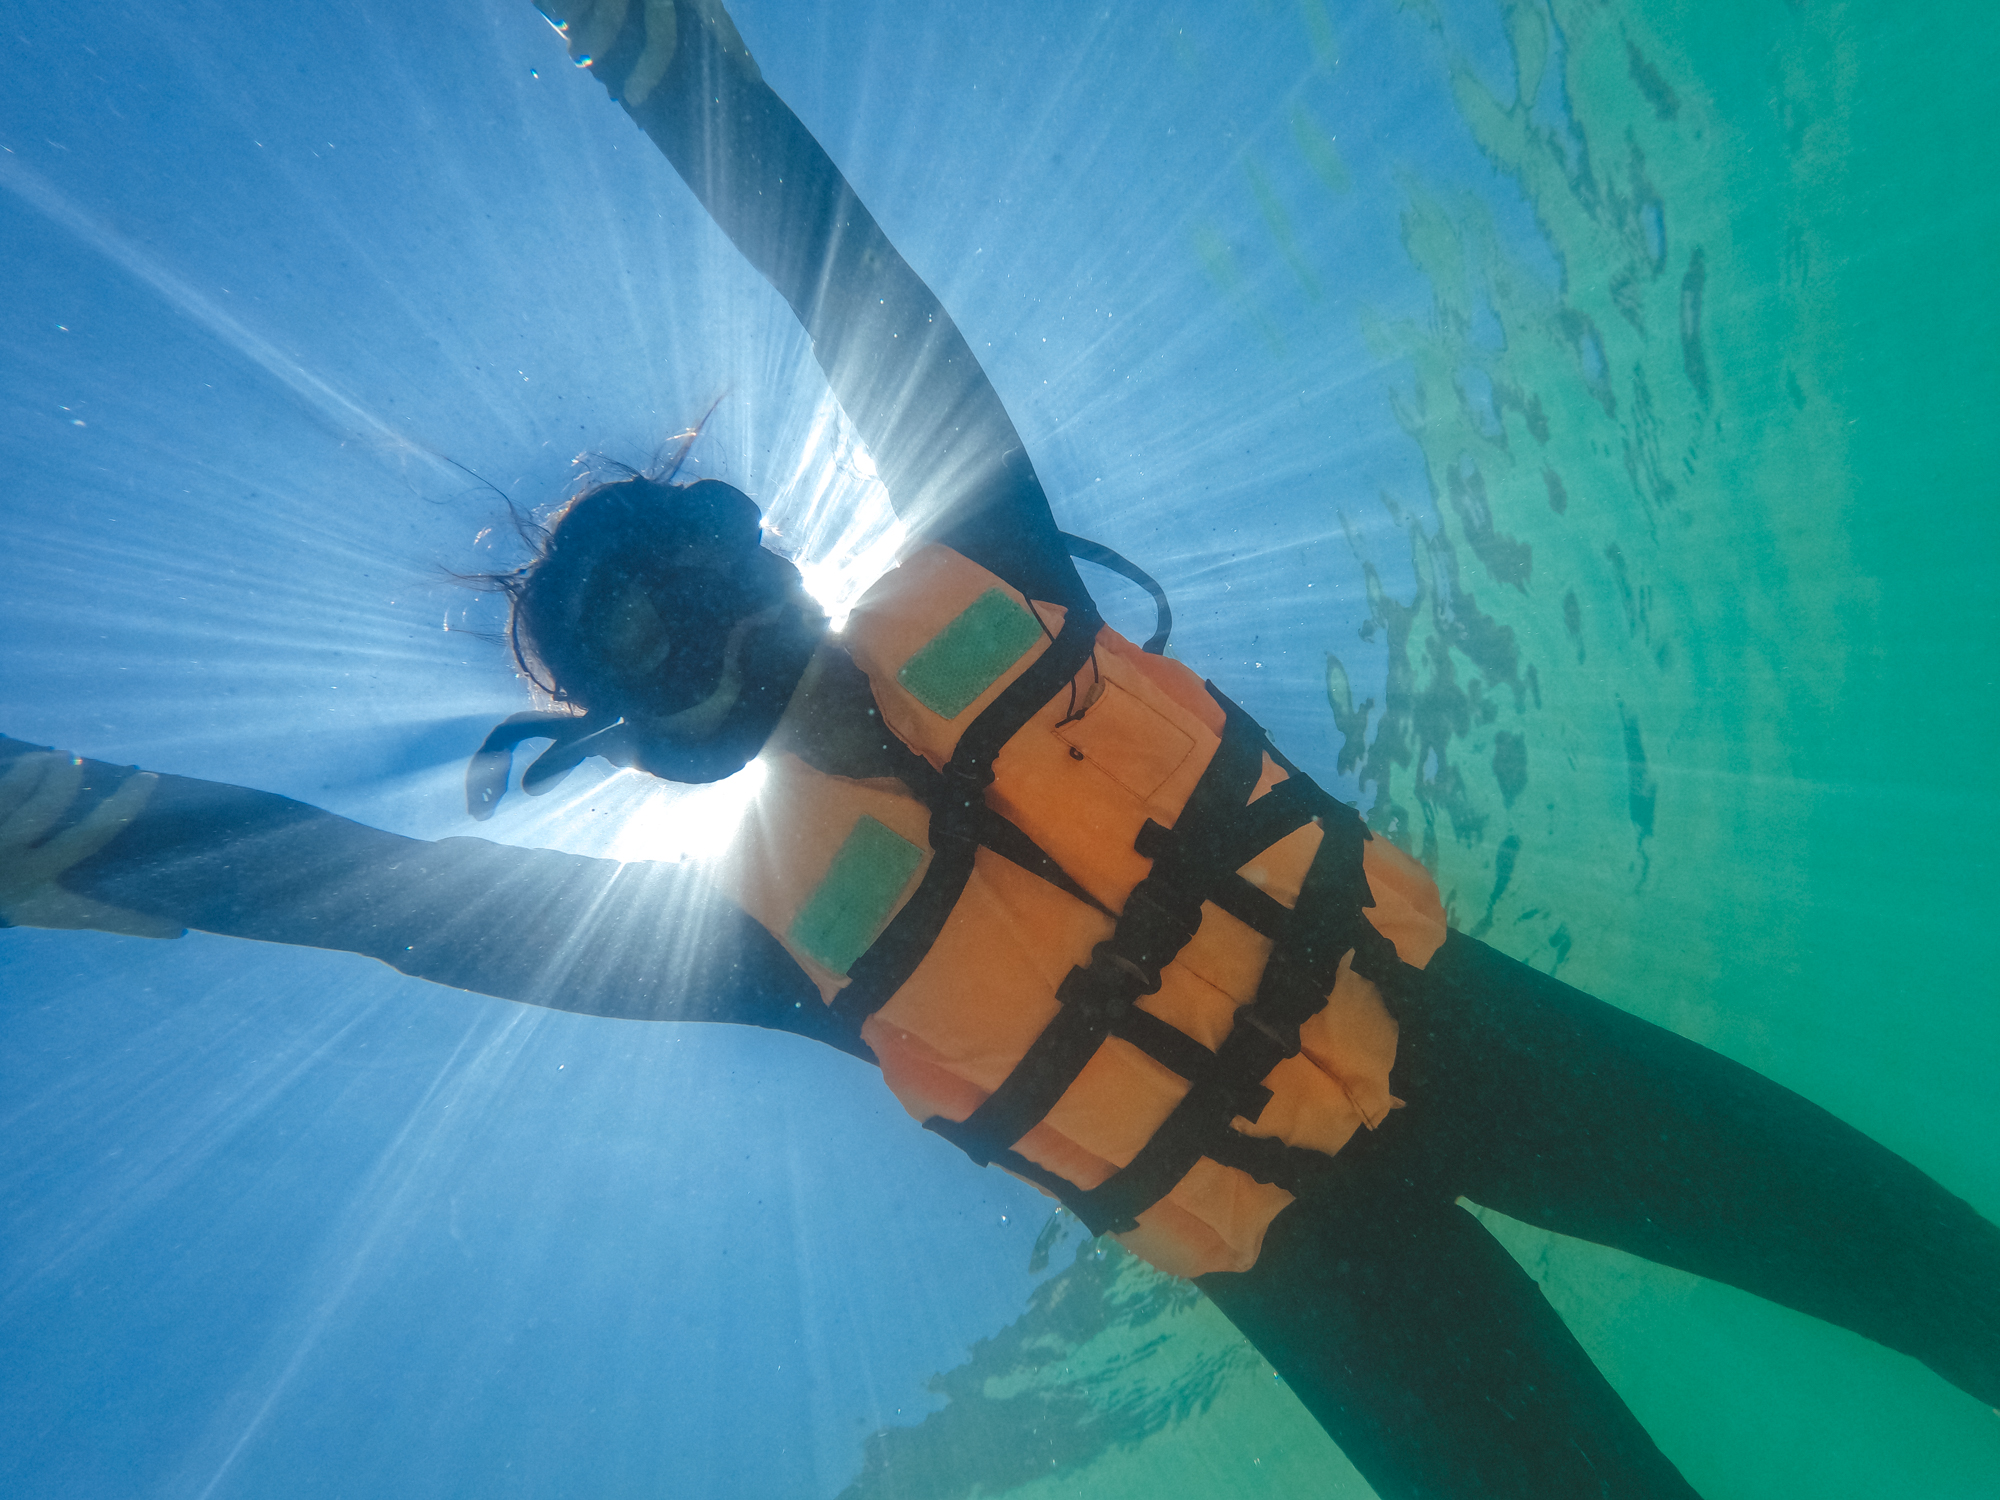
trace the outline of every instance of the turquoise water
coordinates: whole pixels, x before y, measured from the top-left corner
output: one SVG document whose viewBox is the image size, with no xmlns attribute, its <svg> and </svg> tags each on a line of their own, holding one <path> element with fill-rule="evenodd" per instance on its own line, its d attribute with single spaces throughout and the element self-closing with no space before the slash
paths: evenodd
<svg viewBox="0 0 2000 1500">
<path fill-rule="evenodd" d="M 1997 1217 L 1995 988 L 1976 937 L 1993 889 L 1995 297 L 1985 95 L 1997 53 L 1991 16 L 1966 7 L 1389 4 L 1118 7 L 1068 21 L 1030 4 L 807 6 L 732 6 L 758 59 L 961 323 L 1011 409 L 1064 522 L 1145 562 L 1176 597 L 1176 652 L 1240 697 L 1299 759 L 1434 868 L 1458 926 L 1806 1093 Z M 764 1035 L 625 1027 L 431 990 L 360 960 L 227 943 L 6 933 L 0 1467 L 10 1494 L 1364 1495 L 1368 1491 L 1266 1368 L 1201 1301 L 926 1139 L 846 1060 Z M 466 833 L 456 779 L 485 726 L 526 703 L 482 609 L 439 573 L 507 561 L 503 508 L 458 463 L 529 506 L 552 500 L 583 450 L 638 461 L 722 394 L 698 462 L 765 499 L 843 470 L 798 329 L 526 5 L 462 3 L 411 17 L 365 6 L 11 9 L 0 173 L 12 292 L 1 312 L 9 557 L 2 731 L 103 758 L 267 788 L 424 838 Z M 2000 1419 L 1904 1358 L 1729 1289 L 1494 1219 L 1648 1429 L 1704 1495 L 1985 1496 L 2000 1482 Z M 660 817 L 623 779 L 579 780 L 555 800 L 504 811 L 489 836 L 634 857 Z"/>
</svg>

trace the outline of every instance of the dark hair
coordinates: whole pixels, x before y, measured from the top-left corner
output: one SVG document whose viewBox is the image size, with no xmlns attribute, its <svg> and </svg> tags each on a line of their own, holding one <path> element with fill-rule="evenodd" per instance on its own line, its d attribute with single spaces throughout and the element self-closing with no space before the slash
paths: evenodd
<svg viewBox="0 0 2000 1500">
<path fill-rule="evenodd" d="M 728 554 L 759 546 L 759 511 L 743 492 L 714 479 L 676 486 L 634 476 L 592 487 L 571 501 L 543 531 L 537 556 L 500 585 L 510 598 L 509 643 L 524 674 L 556 700 L 594 710 L 630 708 L 664 716 L 699 701 L 713 689 L 722 668 L 724 643 L 733 624 L 755 609 L 757 601 L 719 580 L 711 565 Z"/>
<path fill-rule="evenodd" d="M 631 473 L 584 490 L 541 527 L 517 515 L 517 528 L 536 555 L 516 570 L 475 580 L 510 598 L 508 641 L 520 669 L 538 688 L 580 715 L 576 733 L 591 735 L 589 751 L 678 781 L 707 781 L 729 774 L 754 757 L 782 713 L 824 626 L 817 610 L 787 611 L 769 625 L 737 629 L 797 595 L 797 572 L 761 548 L 760 513 L 749 497 L 726 483 L 706 479 L 683 485 Z M 719 722 L 699 730 L 658 723 L 715 695 L 733 651 L 737 675 Z"/>
</svg>

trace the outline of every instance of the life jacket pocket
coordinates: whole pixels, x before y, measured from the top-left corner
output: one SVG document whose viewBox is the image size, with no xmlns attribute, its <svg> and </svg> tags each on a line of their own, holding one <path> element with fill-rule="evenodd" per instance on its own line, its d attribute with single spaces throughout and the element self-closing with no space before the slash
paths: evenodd
<svg viewBox="0 0 2000 1500">
<path fill-rule="evenodd" d="M 1187 733 L 1114 682 L 1106 680 L 1101 695 L 1082 718 L 1054 727 L 1053 734 L 1069 746 L 1072 758 L 1086 761 L 1143 802 L 1155 794 L 1192 754 L 1195 742 Z"/>
</svg>

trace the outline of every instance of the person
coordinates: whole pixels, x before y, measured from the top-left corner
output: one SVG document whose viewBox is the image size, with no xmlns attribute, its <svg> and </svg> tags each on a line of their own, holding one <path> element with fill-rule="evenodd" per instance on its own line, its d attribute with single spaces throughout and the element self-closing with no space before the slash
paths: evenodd
<svg viewBox="0 0 2000 1500">
<path fill-rule="evenodd" d="M 729 485 L 634 476 L 587 491 L 558 514 L 530 565 L 508 579 L 519 663 L 561 706 L 500 725 L 468 768 L 468 809 L 490 814 L 520 743 L 548 739 L 522 784 L 541 791 L 590 754 L 674 780 L 713 781 L 760 757 L 766 778 L 726 856 L 709 864 L 626 865 L 463 838 L 411 841 L 272 794 L 106 765 L 0 737 L 0 919 L 170 937 L 184 928 L 364 953 L 439 984 L 611 1018 L 752 1024 L 813 1037 L 876 1067 L 913 1115 L 981 1161 L 1016 1171 L 1162 1268 L 1191 1277 L 1262 1353 L 1382 1496 L 1685 1496 L 1692 1493 L 1513 1259 L 1456 1200 L 1729 1283 L 1902 1350 L 1985 1402 L 2000 1403 L 2000 1231 L 1911 1166 L 1783 1087 L 1450 930 L 1426 872 L 1293 766 L 1236 705 L 1185 668 L 1104 628 L 1011 421 L 952 322 L 775 92 L 715 0 L 581 0 L 551 19 L 735 242 L 790 303 L 912 534 L 908 552 L 833 636 L 788 562 L 761 546 L 755 503 Z"/>
</svg>

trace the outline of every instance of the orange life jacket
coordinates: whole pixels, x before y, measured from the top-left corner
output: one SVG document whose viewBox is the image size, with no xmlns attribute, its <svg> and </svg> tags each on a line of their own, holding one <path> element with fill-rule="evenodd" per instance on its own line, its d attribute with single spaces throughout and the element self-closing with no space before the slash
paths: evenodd
<svg viewBox="0 0 2000 1500">
<path fill-rule="evenodd" d="M 779 940 L 877 1055 L 886 1081 L 910 1113 L 975 1157 L 1025 1176 L 1159 1268 L 1185 1276 L 1250 1267 L 1271 1219 L 1354 1132 L 1387 1116 L 1398 1026 L 1383 1001 L 1429 961 L 1446 934 L 1441 902 L 1427 873 L 1284 761 L 1250 720 L 1176 661 L 1147 655 L 1082 611 L 1029 601 L 959 553 L 931 545 L 886 575 L 853 610 L 842 642 L 869 679 L 884 722 L 921 760 L 908 782 L 831 777 L 786 754 L 768 756 L 766 781 L 714 880 Z"/>
</svg>

